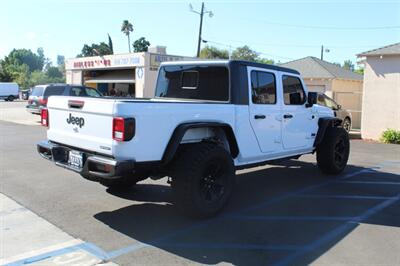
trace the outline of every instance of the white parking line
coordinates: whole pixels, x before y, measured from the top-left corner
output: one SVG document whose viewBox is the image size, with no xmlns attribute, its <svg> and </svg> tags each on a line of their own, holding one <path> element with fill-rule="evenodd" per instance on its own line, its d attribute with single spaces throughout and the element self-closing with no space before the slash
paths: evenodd
<svg viewBox="0 0 400 266">
<path fill-rule="evenodd" d="M 68 265 L 72 263 L 82 265 L 96 265 L 103 262 L 102 259 L 84 249 L 85 243 L 81 240 L 74 238 L 55 226 L 4 195 L 0 193 L 0 265 L 4 265 L 8 264 L 15 265 L 21 265 L 27 262 L 33 265 L 37 264 L 44 265 L 54 265 L 59 264 Z M 54 255 L 43 256 L 43 254 L 52 254 Z"/>
</svg>

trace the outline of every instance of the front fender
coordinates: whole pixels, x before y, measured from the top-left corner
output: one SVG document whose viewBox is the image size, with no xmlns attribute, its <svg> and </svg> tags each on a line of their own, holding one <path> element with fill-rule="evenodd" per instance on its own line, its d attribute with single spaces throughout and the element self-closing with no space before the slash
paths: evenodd
<svg viewBox="0 0 400 266">
<path fill-rule="evenodd" d="M 332 127 L 337 127 L 341 126 L 342 122 L 342 120 L 338 118 L 334 117 L 323 117 L 318 119 L 318 130 L 317 135 L 314 142 L 314 147 L 317 147 L 322 141 L 326 132 L 327 128 Z"/>
</svg>

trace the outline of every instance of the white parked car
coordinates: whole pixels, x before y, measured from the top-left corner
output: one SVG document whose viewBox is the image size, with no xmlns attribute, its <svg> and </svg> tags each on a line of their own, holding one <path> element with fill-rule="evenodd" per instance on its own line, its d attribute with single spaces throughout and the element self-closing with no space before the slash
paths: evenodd
<svg viewBox="0 0 400 266">
<path fill-rule="evenodd" d="M 329 174 L 338 174 L 345 168 L 349 154 L 349 136 L 341 126 L 341 119 L 335 118 L 331 108 L 315 105 L 307 99 L 307 90 L 298 72 L 288 68 L 242 61 L 227 61 L 170 62 L 161 64 L 154 98 L 149 100 L 108 98 L 93 98 L 54 96 L 50 97 L 46 109 L 42 109 L 42 124 L 48 127 L 46 140 L 39 143 L 36 148 L 42 157 L 54 161 L 57 165 L 76 172 L 90 180 L 97 181 L 109 187 L 127 187 L 149 177 L 155 179 L 169 176 L 176 205 L 188 215 L 207 217 L 214 215 L 224 207 L 232 193 L 235 182 L 235 170 L 266 164 L 280 160 L 298 158 L 302 155 L 316 152 L 318 165 L 323 172 Z"/>
<path fill-rule="evenodd" d="M 0 99 L 4 99 L 6 101 L 12 101 L 19 98 L 19 87 L 17 83 L 5 82 L 0 82 Z"/>
</svg>

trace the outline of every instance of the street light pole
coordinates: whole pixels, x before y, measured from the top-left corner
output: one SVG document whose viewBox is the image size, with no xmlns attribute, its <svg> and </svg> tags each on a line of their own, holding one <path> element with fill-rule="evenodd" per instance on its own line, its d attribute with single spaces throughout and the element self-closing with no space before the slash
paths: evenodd
<svg viewBox="0 0 400 266">
<path fill-rule="evenodd" d="M 209 17 L 212 17 L 213 15 L 212 11 L 205 11 L 204 4 L 204 2 L 202 2 L 202 5 L 201 10 L 202 11 L 198 12 L 194 10 L 191 4 L 189 5 L 190 9 L 190 11 L 199 15 L 200 15 L 199 35 L 198 38 L 197 56 L 198 57 L 200 56 L 200 52 L 202 37 L 202 30 L 203 18 L 204 14 L 209 14 Z"/>
</svg>

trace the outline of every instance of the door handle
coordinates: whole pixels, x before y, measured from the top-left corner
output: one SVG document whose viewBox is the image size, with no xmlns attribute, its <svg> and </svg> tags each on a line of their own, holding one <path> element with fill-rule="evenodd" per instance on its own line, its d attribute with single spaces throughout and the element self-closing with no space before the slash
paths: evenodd
<svg viewBox="0 0 400 266">
<path fill-rule="evenodd" d="M 293 118 L 293 115 L 291 114 L 284 114 L 283 118 L 285 119 L 289 119 Z"/>
<path fill-rule="evenodd" d="M 255 115 L 254 118 L 257 119 L 264 119 L 267 117 L 264 115 Z"/>
</svg>

